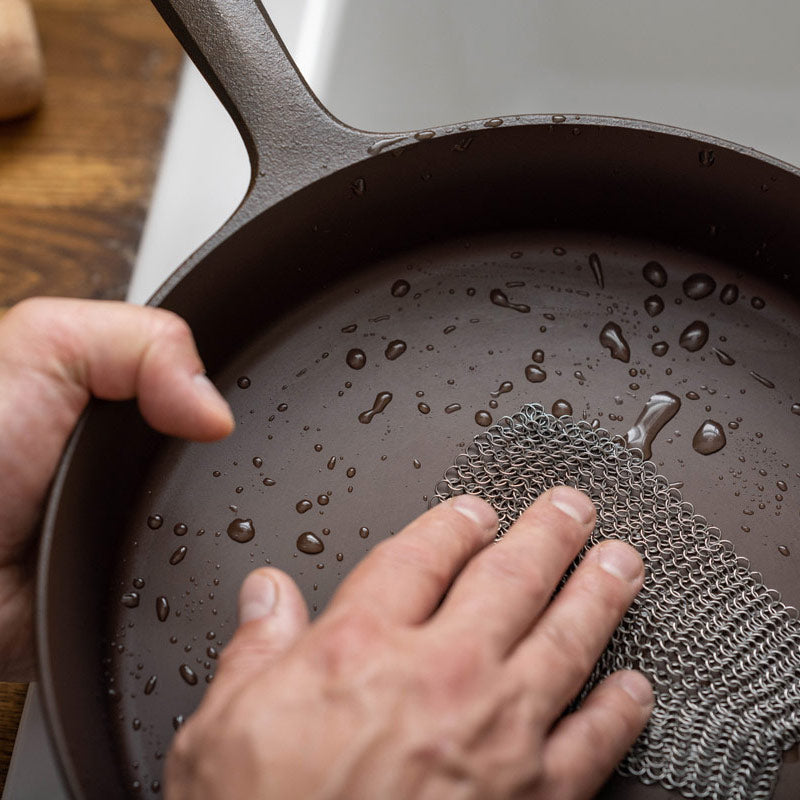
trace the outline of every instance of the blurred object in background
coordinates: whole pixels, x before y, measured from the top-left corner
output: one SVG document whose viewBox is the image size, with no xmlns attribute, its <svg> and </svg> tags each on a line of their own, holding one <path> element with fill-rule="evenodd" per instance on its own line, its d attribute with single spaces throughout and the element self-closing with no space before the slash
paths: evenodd
<svg viewBox="0 0 800 800">
<path fill-rule="evenodd" d="M 44 86 L 44 66 L 34 16 L 28 0 L 0 0 L 0 120 L 12 119 L 32 112 L 40 104 Z"/>
</svg>

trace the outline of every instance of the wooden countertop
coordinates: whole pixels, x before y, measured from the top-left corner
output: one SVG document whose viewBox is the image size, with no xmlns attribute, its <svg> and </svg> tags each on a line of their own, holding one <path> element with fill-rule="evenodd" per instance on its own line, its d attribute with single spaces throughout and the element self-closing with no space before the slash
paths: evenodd
<svg viewBox="0 0 800 800">
<path fill-rule="evenodd" d="M 27 296 L 43 295 L 122 298 L 126 290 L 163 143 L 163 139 L 172 104 L 181 57 L 180 48 L 148 0 L 33 0 L 46 66 L 46 86 L 43 106 L 29 118 L 0 124 L 0 312 Z M 0 684 L 0 793 L 3 787 L 26 689 L 25 684 Z"/>
</svg>

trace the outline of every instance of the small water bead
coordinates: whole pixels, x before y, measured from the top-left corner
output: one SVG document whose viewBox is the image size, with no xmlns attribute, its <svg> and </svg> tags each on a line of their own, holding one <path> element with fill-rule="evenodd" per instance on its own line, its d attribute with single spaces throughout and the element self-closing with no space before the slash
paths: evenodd
<svg viewBox="0 0 800 800">
<path fill-rule="evenodd" d="M 245 376 L 242 376 L 237 379 L 237 386 L 242 389 L 246 389 L 250 387 L 251 381 L 249 377 Z"/>
<path fill-rule="evenodd" d="M 484 123 L 484 127 L 490 128 L 494 128 L 499 127 L 503 124 L 503 120 L 499 118 L 492 118 Z"/>
<path fill-rule="evenodd" d="M 790 409 L 791 413 L 795 415 L 800 415 L 800 403 L 793 403 Z"/>
<path fill-rule="evenodd" d="M 499 404 L 498 404 L 497 400 L 493 399 L 491 399 L 488 404 L 491 409 L 497 409 Z"/>
<path fill-rule="evenodd" d="M 144 687 L 144 694 L 149 696 L 154 690 L 157 684 L 158 679 L 156 675 L 151 675 L 148 679 Z"/>
<path fill-rule="evenodd" d="M 181 562 L 184 558 L 187 552 L 187 546 L 182 546 L 175 550 L 172 554 L 169 559 L 169 563 L 172 565 L 176 565 Z"/>
<path fill-rule="evenodd" d="M 545 370 L 536 364 L 530 364 L 525 367 L 525 376 L 528 381 L 534 383 L 539 383 L 547 379 L 547 374 Z"/>
<path fill-rule="evenodd" d="M 696 320 L 686 327 L 680 335 L 679 340 L 679 345 L 690 352 L 695 352 L 701 349 L 707 343 L 709 335 L 709 330 L 708 326 L 704 321 Z"/>
<path fill-rule="evenodd" d="M 411 288 L 409 282 L 403 279 L 397 279 L 392 285 L 390 291 L 392 296 L 398 298 L 405 296 Z"/>
<path fill-rule="evenodd" d="M 573 373 L 573 377 L 582 383 L 586 381 L 585 375 L 580 371 L 578 370 Z"/>
<path fill-rule="evenodd" d="M 364 539 L 368 538 L 370 533 L 369 528 L 363 526 L 359 528 L 359 536 L 363 539 Z"/>
<path fill-rule="evenodd" d="M 715 154 L 713 150 L 708 149 L 699 151 L 698 155 L 698 159 L 701 166 L 708 168 L 714 165 L 715 161 Z"/>
<path fill-rule="evenodd" d="M 184 663 L 179 666 L 179 673 L 182 679 L 188 684 L 192 686 L 196 685 L 198 681 L 197 675 L 191 667 Z"/>
<path fill-rule="evenodd" d="M 168 600 L 166 596 L 158 596 L 155 604 L 157 617 L 159 621 L 164 622 L 169 617 L 170 608 Z"/>
<path fill-rule="evenodd" d="M 775 384 L 770 380 L 759 374 L 753 371 L 750 371 L 750 375 L 756 380 L 767 388 L 771 389 L 775 388 Z"/>
<path fill-rule="evenodd" d="M 336 554 L 336 560 L 339 562 L 343 561 L 343 555 L 341 552 Z"/>
<path fill-rule="evenodd" d="M 120 602 L 127 608 L 134 608 L 138 607 L 140 601 L 140 597 L 138 592 L 133 591 L 122 594 Z"/>
<path fill-rule="evenodd" d="M 566 254 L 566 249 L 562 247 L 558 246 L 557 246 L 552 249 L 553 254 L 557 256 L 562 256 Z"/>
<path fill-rule="evenodd" d="M 703 455 L 709 455 L 719 451 L 726 445 L 726 439 L 723 428 L 718 422 L 708 419 L 702 423 L 694 435 L 692 442 L 693 449 L 697 452 Z"/>
<path fill-rule="evenodd" d="M 324 543 L 312 532 L 308 531 L 301 534 L 296 541 L 296 546 L 299 551 L 305 554 L 315 555 L 324 551 Z"/>
<path fill-rule="evenodd" d="M 776 484 L 778 488 L 779 489 L 783 492 L 789 491 L 788 490 L 788 486 L 786 482 L 782 480 L 778 480 Z"/>
<path fill-rule="evenodd" d="M 330 499 L 328 495 L 324 494 L 322 494 L 317 497 L 317 501 L 319 505 L 324 506 L 328 504 Z"/>
<path fill-rule="evenodd" d="M 323 528 L 321 532 L 322 532 L 322 534 L 326 536 L 330 535 L 331 531 L 329 528 Z"/>
<path fill-rule="evenodd" d="M 663 357 L 668 352 L 669 348 L 668 343 L 664 341 L 660 341 L 653 344 L 651 348 L 653 354 L 658 357 Z"/>
<path fill-rule="evenodd" d="M 444 410 L 446 414 L 451 414 L 461 410 L 462 406 L 458 403 L 453 403 L 446 406 Z"/>
<path fill-rule="evenodd" d="M 349 367 L 355 370 L 361 370 L 366 364 L 366 356 L 363 350 L 359 348 L 354 348 L 349 350 L 346 356 L 346 362 Z"/>
<path fill-rule="evenodd" d="M 545 356 L 544 351 L 540 349 L 535 349 L 532 354 L 531 357 L 534 363 L 539 364 L 543 363 Z M 513 383 L 510 387 L 513 388 Z M 504 383 L 500 386 L 505 385 Z"/>
<path fill-rule="evenodd" d="M 490 413 L 484 410 L 481 410 L 475 413 L 475 420 L 477 424 L 483 427 L 487 427 L 492 424 L 493 419 Z"/>
<path fill-rule="evenodd" d="M 408 345 L 403 341 L 398 339 L 390 342 L 387 346 L 384 354 L 387 360 L 393 361 L 400 357 L 406 350 Z"/>
<path fill-rule="evenodd" d="M 503 394 L 513 391 L 513 383 L 509 381 L 502 381 L 497 390 L 493 392 L 490 392 L 490 397 L 496 398 Z"/>
<path fill-rule="evenodd" d="M 663 288 L 667 282 L 667 273 L 663 266 L 658 261 L 650 261 L 642 268 L 642 274 L 645 280 L 657 288 Z"/>
<path fill-rule="evenodd" d="M 780 554 L 787 557 L 790 556 L 790 552 L 789 548 L 784 545 L 781 545 L 777 548 Z"/>
<path fill-rule="evenodd" d="M 555 417 L 568 416 L 573 414 L 573 409 L 570 403 L 563 399 L 558 399 L 552 404 L 551 412 Z"/>
<path fill-rule="evenodd" d="M 134 718 L 132 721 L 132 726 L 133 730 L 137 731 L 141 729 L 141 720 L 138 718 Z"/>
<path fill-rule="evenodd" d="M 624 336 L 620 326 L 614 322 L 608 322 L 603 328 L 599 335 L 600 344 L 605 348 L 609 349 L 612 358 L 628 363 L 630 359 L 630 347 Z"/>
<path fill-rule="evenodd" d="M 137 589 L 141 589 L 145 587 L 145 582 L 143 578 L 139 577 L 135 577 L 132 581 L 132 585 Z"/>
<path fill-rule="evenodd" d="M 628 388 L 632 391 L 638 391 L 640 387 L 639 384 L 635 383 L 630 383 Z"/>
<path fill-rule="evenodd" d="M 156 530 L 160 528 L 163 524 L 163 516 L 156 514 L 147 517 L 147 523 L 148 527 L 152 530 Z"/>
<path fill-rule="evenodd" d="M 376 397 L 372 408 L 364 411 L 359 414 L 358 419 L 362 424 L 369 424 L 376 414 L 382 413 L 391 401 L 394 396 L 389 392 L 379 392 Z"/>
<path fill-rule="evenodd" d="M 712 351 L 717 357 L 720 363 L 727 366 L 731 366 L 735 364 L 734 358 L 725 352 L 718 348 L 714 347 Z"/>
<path fill-rule="evenodd" d="M 765 302 L 763 298 L 757 297 L 751 297 L 751 305 L 754 309 L 759 310 L 763 309 L 765 306 Z"/>
<path fill-rule="evenodd" d="M 298 513 L 305 513 L 312 508 L 313 505 L 311 501 L 307 499 L 302 499 L 296 503 L 295 508 Z"/>
<path fill-rule="evenodd" d="M 528 313 L 530 310 L 530 306 L 523 304 L 512 303 L 501 289 L 495 288 L 490 291 L 490 301 L 494 304 L 498 306 L 515 310 L 522 313 Z"/>
<path fill-rule="evenodd" d="M 266 477 L 262 480 L 263 485 L 270 487 L 270 486 L 274 486 L 277 482 L 273 479 L 268 477 Z"/>
<path fill-rule="evenodd" d="M 466 294 L 471 297 L 476 295 L 476 289 L 472 287 L 468 287 L 466 290 Z"/>
<path fill-rule="evenodd" d="M 414 458 L 412 462 L 414 469 L 420 469 L 421 467 L 421 463 L 418 459 Z"/>
<path fill-rule="evenodd" d="M 655 317 L 664 311 L 664 303 L 661 297 L 657 295 L 651 295 L 645 299 L 644 304 L 645 310 L 650 317 Z"/>
<path fill-rule="evenodd" d="M 455 325 L 451 325 L 444 328 L 443 331 L 444 334 L 449 334 L 456 330 L 456 326 Z"/>
<path fill-rule="evenodd" d="M 704 273 L 695 273 L 687 278 L 683 283 L 683 290 L 685 295 L 691 299 L 698 300 L 706 297 L 713 293 L 716 288 L 716 282 L 712 277 Z"/>
<path fill-rule="evenodd" d="M 349 479 L 350 478 L 354 477 L 356 474 L 356 468 L 351 466 L 346 471 L 346 475 Z"/>
<path fill-rule="evenodd" d="M 283 412 L 287 410 L 288 408 L 288 404 L 286 403 L 280 403 L 277 407 L 278 412 Z"/>
<path fill-rule="evenodd" d="M 232 540 L 238 543 L 245 543 L 251 541 L 255 535 L 255 531 L 252 519 L 246 519 L 236 518 L 227 526 L 227 534 Z"/>
<path fill-rule="evenodd" d="M 219 470 L 215 470 L 212 472 L 212 476 L 216 478 L 220 477 L 221 476 L 221 472 Z"/>
<path fill-rule="evenodd" d="M 735 421 L 729 421 L 728 423 L 728 427 L 732 430 L 737 430 L 739 427 L 739 423 Z"/>
</svg>

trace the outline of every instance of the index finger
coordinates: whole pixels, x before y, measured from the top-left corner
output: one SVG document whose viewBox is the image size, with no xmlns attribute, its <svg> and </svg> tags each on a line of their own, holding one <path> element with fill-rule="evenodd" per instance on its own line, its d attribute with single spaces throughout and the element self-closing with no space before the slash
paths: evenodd
<svg viewBox="0 0 800 800">
<path fill-rule="evenodd" d="M 441 503 L 416 519 L 395 536 L 382 542 L 358 565 L 342 584 L 332 599 L 329 610 L 349 606 L 372 609 L 384 619 L 398 623 L 415 624 L 425 621 L 436 608 L 456 576 L 468 561 L 495 538 L 498 522 L 496 514 L 489 504 L 473 495 L 464 494 Z"/>
</svg>

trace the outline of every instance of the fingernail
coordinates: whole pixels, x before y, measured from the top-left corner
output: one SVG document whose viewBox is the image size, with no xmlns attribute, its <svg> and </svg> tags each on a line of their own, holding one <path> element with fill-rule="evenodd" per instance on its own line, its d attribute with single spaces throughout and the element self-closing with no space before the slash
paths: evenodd
<svg viewBox="0 0 800 800">
<path fill-rule="evenodd" d="M 243 624 L 253 620 L 260 619 L 272 613 L 275 607 L 277 598 L 277 588 L 271 577 L 257 570 L 246 577 L 242 587 L 239 598 L 239 623 Z"/>
<path fill-rule="evenodd" d="M 483 528 L 490 529 L 496 529 L 498 522 L 497 516 L 493 508 L 486 502 L 475 496 L 468 494 L 464 494 L 456 496 L 451 503 L 451 507 Z"/>
<path fill-rule="evenodd" d="M 596 556 L 599 566 L 605 571 L 625 581 L 631 582 L 640 578 L 643 566 L 641 557 L 631 546 L 618 542 L 606 542 L 596 546 Z"/>
<path fill-rule="evenodd" d="M 564 486 L 553 488 L 548 496 L 551 503 L 578 522 L 583 525 L 593 521 L 594 517 L 594 507 L 589 497 L 579 490 Z"/>
<path fill-rule="evenodd" d="M 193 376 L 194 383 L 197 390 L 207 404 L 214 407 L 215 411 L 221 412 L 232 418 L 232 413 L 229 405 L 208 377 L 204 373 L 199 373 Z"/>
<path fill-rule="evenodd" d="M 653 691 L 650 682 L 645 675 L 640 672 L 633 670 L 623 670 L 616 673 L 616 681 L 623 690 L 638 703 L 644 707 L 648 707 L 652 705 L 653 701 Z"/>
</svg>

